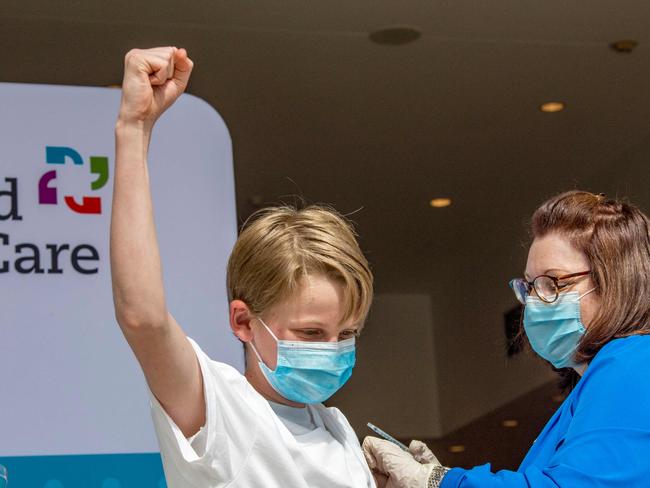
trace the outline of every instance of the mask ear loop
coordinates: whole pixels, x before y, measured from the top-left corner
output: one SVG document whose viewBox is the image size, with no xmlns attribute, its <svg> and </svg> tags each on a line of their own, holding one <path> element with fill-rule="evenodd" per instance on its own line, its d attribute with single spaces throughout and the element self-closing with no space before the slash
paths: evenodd
<svg viewBox="0 0 650 488">
<path fill-rule="evenodd" d="M 272 331 L 267 325 L 260 317 L 256 317 L 266 329 L 275 340 L 277 344 L 278 341 L 279 343 L 279 340 Z"/>
<path fill-rule="evenodd" d="M 590 290 L 579 296 L 579 300 L 583 298 L 585 296 L 591 293 L 597 289 L 597 287 L 595 287 Z"/>
<path fill-rule="evenodd" d="M 260 317 L 256 317 L 260 322 L 266 329 L 274 339 L 277 345 L 278 341 L 278 340 L 274 333 L 271 330 Z M 266 367 L 266 364 L 262 359 L 254 344 L 253 340 L 251 340 L 249 344 L 250 344 L 252 349 L 257 357 L 260 363 L 265 364 Z"/>
<path fill-rule="evenodd" d="M 251 347 L 254 352 L 254 353 L 257 357 L 259 361 L 263 363 L 263 361 L 255 346 L 253 342 L 249 342 L 249 343 Z"/>
</svg>

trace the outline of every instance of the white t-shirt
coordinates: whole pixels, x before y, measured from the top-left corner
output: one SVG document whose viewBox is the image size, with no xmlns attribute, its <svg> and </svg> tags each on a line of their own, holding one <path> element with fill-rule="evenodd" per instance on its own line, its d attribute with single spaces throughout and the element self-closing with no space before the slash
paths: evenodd
<svg viewBox="0 0 650 488">
<path fill-rule="evenodd" d="M 268 402 L 248 382 L 245 377 L 232 367 L 212 360 L 190 339 L 199 361 L 202 372 L 206 405 L 206 423 L 196 435 L 188 440 L 151 394 L 152 414 L 161 452 L 168 488 L 257 488 L 374 488 L 375 484 L 355 434 L 344 415 L 337 408 L 327 408 L 321 404 L 309 405 L 305 408 L 295 408 Z"/>
</svg>

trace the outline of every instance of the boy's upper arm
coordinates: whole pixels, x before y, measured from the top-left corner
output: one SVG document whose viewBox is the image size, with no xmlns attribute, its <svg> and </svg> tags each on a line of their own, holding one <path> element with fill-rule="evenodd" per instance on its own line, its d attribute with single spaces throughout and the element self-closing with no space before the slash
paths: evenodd
<svg viewBox="0 0 650 488">
<path fill-rule="evenodd" d="M 202 375 L 197 356 L 185 333 L 170 313 L 164 327 L 127 329 L 123 332 L 141 366 L 150 389 L 167 413 L 187 438 L 193 435 L 205 424 L 206 409 Z"/>
</svg>

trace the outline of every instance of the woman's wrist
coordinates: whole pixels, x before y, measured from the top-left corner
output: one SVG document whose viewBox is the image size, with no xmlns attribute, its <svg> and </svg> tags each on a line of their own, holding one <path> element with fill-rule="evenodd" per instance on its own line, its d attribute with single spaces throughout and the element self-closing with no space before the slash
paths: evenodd
<svg viewBox="0 0 650 488">
<path fill-rule="evenodd" d="M 446 474 L 451 468 L 439 465 L 435 465 L 432 469 L 429 475 L 428 481 L 426 487 L 427 488 L 439 488 L 441 485 L 443 479 Z"/>
</svg>

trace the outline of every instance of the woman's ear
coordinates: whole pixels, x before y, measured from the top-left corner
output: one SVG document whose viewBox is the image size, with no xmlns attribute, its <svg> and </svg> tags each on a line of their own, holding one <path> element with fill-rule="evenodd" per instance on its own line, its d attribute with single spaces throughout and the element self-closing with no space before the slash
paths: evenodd
<svg viewBox="0 0 650 488">
<path fill-rule="evenodd" d="M 230 321 L 230 325 L 233 332 L 241 341 L 246 343 L 251 341 L 253 338 L 253 334 L 251 326 L 251 321 L 253 320 L 254 316 L 246 303 L 240 300 L 232 300 L 229 305 Z"/>
</svg>

